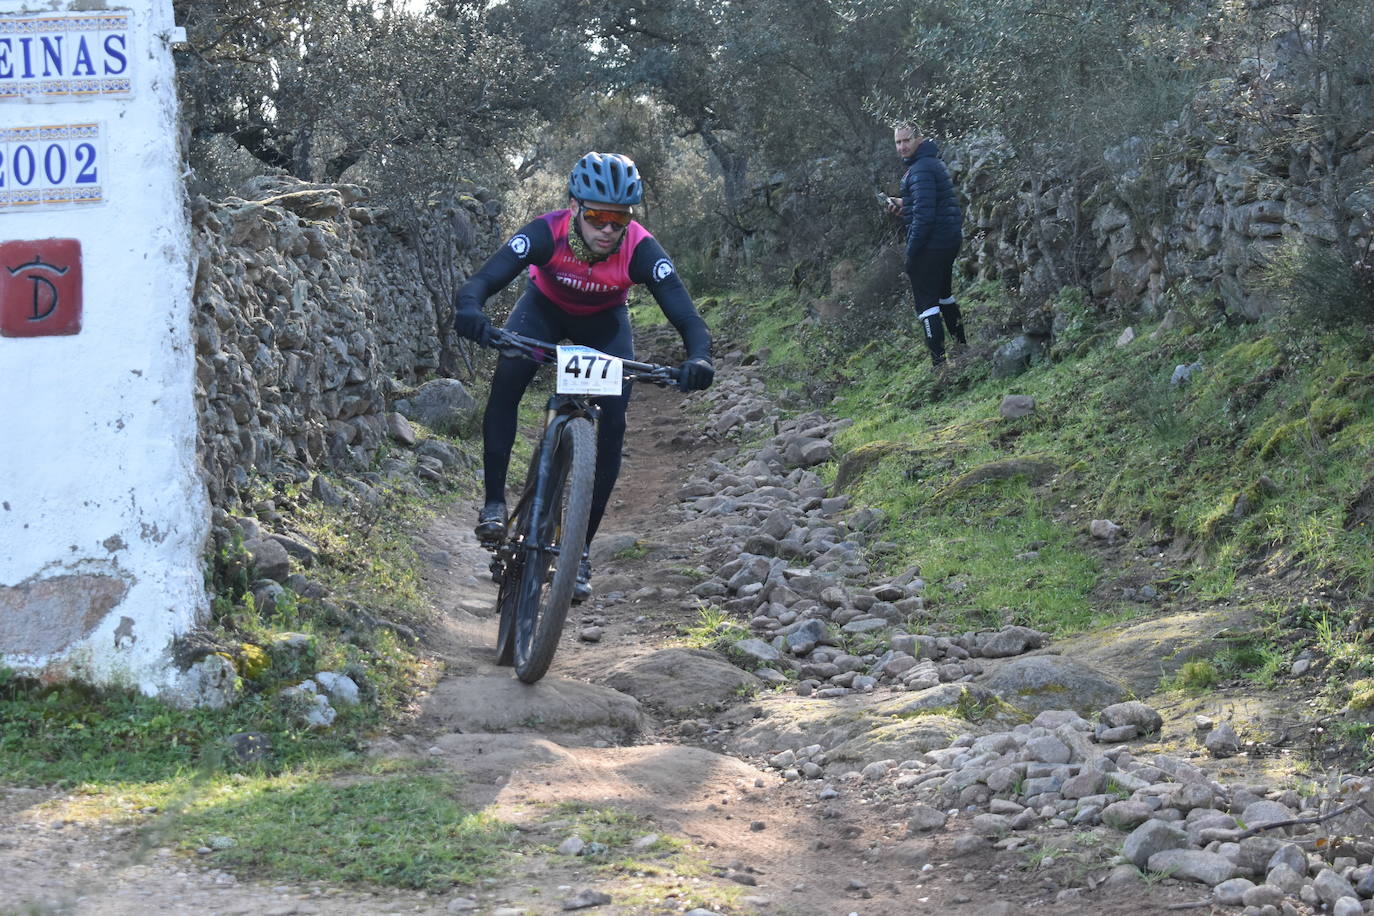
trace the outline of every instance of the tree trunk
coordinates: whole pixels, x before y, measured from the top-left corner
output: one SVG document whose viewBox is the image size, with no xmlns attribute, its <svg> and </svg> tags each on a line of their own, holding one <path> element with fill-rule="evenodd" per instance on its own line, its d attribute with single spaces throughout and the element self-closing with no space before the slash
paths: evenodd
<svg viewBox="0 0 1374 916">
<path fill-rule="evenodd" d="M 717 162 L 722 172 L 727 208 L 732 217 L 737 217 L 747 201 L 749 194 L 747 182 L 748 153 L 732 148 L 709 128 L 698 126 L 696 130 L 700 135 Z"/>
</svg>

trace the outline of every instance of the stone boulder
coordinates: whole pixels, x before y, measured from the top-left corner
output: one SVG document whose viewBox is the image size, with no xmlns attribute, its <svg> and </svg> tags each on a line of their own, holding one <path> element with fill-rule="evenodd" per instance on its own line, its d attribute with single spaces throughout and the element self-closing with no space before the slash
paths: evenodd
<svg viewBox="0 0 1374 916">
<path fill-rule="evenodd" d="M 846 762 L 859 766 L 881 760 L 905 760 L 919 757 L 926 752 L 947 747 L 959 736 L 969 734 L 981 734 L 986 730 L 954 715 L 920 715 L 910 719 L 890 720 L 878 725 L 835 747 L 828 753 L 831 762 Z"/>
<path fill-rule="evenodd" d="M 1191 880 L 1211 886 L 1215 886 L 1235 876 L 1235 865 L 1224 856 L 1206 851 L 1174 848 L 1160 851 L 1150 856 L 1147 863 L 1148 871 L 1165 874 L 1177 880 Z"/>
<path fill-rule="evenodd" d="M 1165 850 L 1184 849 L 1188 847 L 1188 838 L 1180 827 L 1162 820 L 1150 819 L 1136 827 L 1124 841 L 1121 855 L 1138 868 L 1145 869 L 1153 856 Z"/>
<path fill-rule="evenodd" d="M 1126 701 L 1102 709 L 1100 716 L 1102 723 L 1110 728 L 1131 725 L 1135 726 L 1142 735 L 1157 732 L 1162 728 L 1163 720 L 1157 711 L 1142 702 L 1136 701 Z"/>
<path fill-rule="evenodd" d="M 1044 339 L 1023 334 L 997 348 L 992 357 L 991 373 L 994 378 L 1009 378 L 1025 372 L 1034 361 L 1044 357 L 1047 348 Z"/>
<path fill-rule="evenodd" d="M 1027 395 L 1006 395 L 999 406 L 999 415 L 1004 419 L 1015 419 L 1031 415 L 1035 412 L 1036 404 L 1034 397 Z"/>
<path fill-rule="evenodd" d="M 634 697 L 642 703 L 674 713 L 683 713 L 700 707 L 726 705 L 739 699 L 741 693 L 751 693 L 762 683 L 756 676 L 731 664 L 716 653 L 704 650 L 670 648 L 619 663 L 607 671 L 602 681 L 609 687 Z"/>
<path fill-rule="evenodd" d="M 644 724 L 638 700 L 609 688 L 556 677 L 546 677 L 535 685 L 527 685 L 508 675 L 497 676 L 452 678 L 443 682 L 427 697 L 423 705 L 424 716 L 438 729 L 468 733 L 537 731 L 545 734 L 624 735 L 637 733 Z"/>
<path fill-rule="evenodd" d="M 262 201 L 269 206 L 275 205 L 311 220 L 323 220 L 334 219 L 344 212 L 345 206 L 342 194 L 336 189 L 315 188 L 288 193 Z"/>
<path fill-rule="evenodd" d="M 242 547 L 250 555 L 252 566 L 260 579 L 271 579 L 278 582 L 283 581 L 290 572 L 290 556 L 286 548 L 276 539 L 269 537 L 259 537 L 247 539 Z"/>
<path fill-rule="evenodd" d="M 825 700 L 781 694 L 769 694 L 760 697 L 749 706 L 761 715 L 752 715 L 735 730 L 727 732 L 730 753 L 745 757 L 774 752 L 781 748 L 803 747 L 817 743 L 822 736 L 836 742 L 844 742 L 876 727 L 882 720 L 876 720 L 858 699 Z M 896 755 L 884 754 L 872 758 L 876 760 Z"/>
<path fill-rule="evenodd" d="M 1006 662 L 990 660 L 985 663 L 985 673 L 974 682 L 1008 703 L 1031 715 L 1047 710 L 1071 709 L 1082 715 L 1125 700 L 1130 696 L 1127 687 L 1117 679 L 1075 660 L 1055 655 L 1019 656 Z"/>
<path fill-rule="evenodd" d="M 472 427 L 476 414 L 477 406 L 476 401 L 459 380 L 443 378 L 431 380 L 423 385 L 410 397 L 397 400 L 394 405 L 397 412 L 408 419 L 440 432 L 466 432 Z"/>
<path fill-rule="evenodd" d="M 872 709 L 874 714 L 905 718 L 940 711 L 952 711 L 959 708 L 983 704 L 992 699 L 992 693 L 983 687 L 962 683 L 947 683 L 921 690 L 902 694 L 875 704 Z"/>
</svg>

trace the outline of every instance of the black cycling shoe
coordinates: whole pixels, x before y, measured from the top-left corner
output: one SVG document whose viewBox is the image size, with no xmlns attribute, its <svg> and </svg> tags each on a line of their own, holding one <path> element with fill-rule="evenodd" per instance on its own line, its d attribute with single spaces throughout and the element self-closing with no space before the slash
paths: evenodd
<svg viewBox="0 0 1374 916">
<path fill-rule="evenodd" d="M 573 590 L 572 603 L 580 603 L 591 597 L 593 591 L 590 584 L 591 568 L 588 555 L 584 553 L 579 565 L 578 576 Z"/>
<path fill-rule="evenodd" d="M 506 507 L 503 502 L 493 501 L 485 504 L 479 512 L 477 525 L 474 530 L 478 540 L 483 546 L 489 547 L 497 545 L 505 538 L 507 522 L 506 515 Z"/>
</svg>

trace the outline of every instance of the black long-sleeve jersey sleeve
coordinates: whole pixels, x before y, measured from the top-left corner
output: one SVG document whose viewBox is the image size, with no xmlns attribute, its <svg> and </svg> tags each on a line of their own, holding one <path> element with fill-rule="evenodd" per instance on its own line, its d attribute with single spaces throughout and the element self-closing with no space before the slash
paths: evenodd
<svg viewBox="0 0 1374 916">
<path fill-rule="evenodd" d="M 696 309 L 684 284 L 662 246 L 651 236 L 647 236 L 639 242 L 632 256 L 629 268 L 630 279 L 645 286 L 653 296 L 662 311 L 681 336 L 689 359 L 702 358 L 711 359 L 711 338 L 705 323 Z"/>
<path fill-rule="evenodd" d="M 552 232 L 544 219 L 536 218 L 524 226 L 484 263 L 457 292 L 455 306 L 457 310 L 481 311 L 487 299 L 507 286 L 531 265 L 543 265 L 552 258 L 554 246 Z"/>
</svg>

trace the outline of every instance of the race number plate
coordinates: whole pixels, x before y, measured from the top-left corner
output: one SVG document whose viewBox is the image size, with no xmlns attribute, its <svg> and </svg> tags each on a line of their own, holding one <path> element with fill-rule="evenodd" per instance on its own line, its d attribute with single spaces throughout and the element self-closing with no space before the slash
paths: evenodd
<svg viewBox="0 0 1374 916">
<path fill-rule="evenodd" d="M 584 346 L 557 346 L 557 394 L 621 395 L 622 391 L 623 360 Z"/>
</svg>

